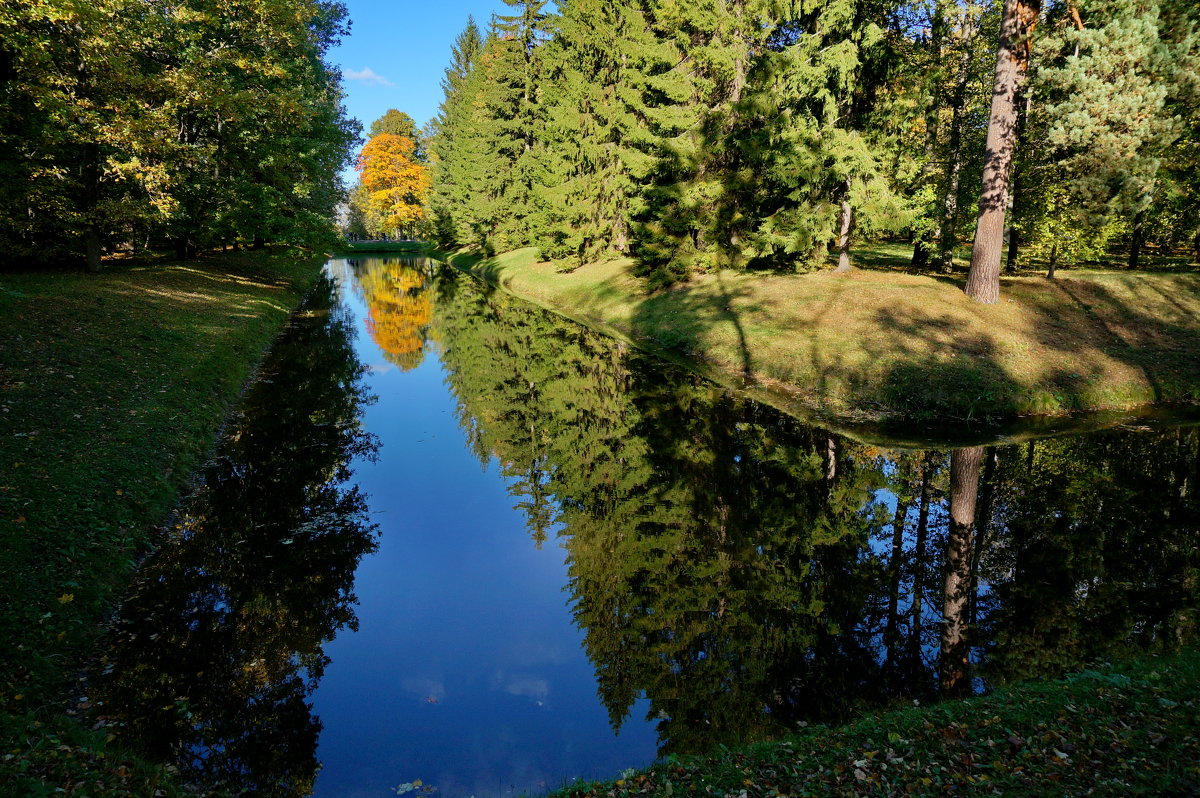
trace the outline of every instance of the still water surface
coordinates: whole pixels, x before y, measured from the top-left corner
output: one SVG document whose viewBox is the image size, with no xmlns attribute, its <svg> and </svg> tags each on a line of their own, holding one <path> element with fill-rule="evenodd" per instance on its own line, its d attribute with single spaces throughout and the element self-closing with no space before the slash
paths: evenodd
<svg viewBox="0 0 1200 798">
<path fill-rule="evenodd" d="M 989 447 L 917 450 L 865 443 L 815 428 L 423 259 L 390 257 L 334 261 L 277 346 L 180 516 L 172 543 L 148 561 L 111 634 L 102 664 L 102 710 L 152 755 L 176 760 L 195 781 L 252 795 L 387 796 L 401 792 L 480 797 L 542 792 L 577 778 L 606 778 L 659 757 L 779 734 L 801 723 L 836 721 L 873 706 L 978 691 L 1009 679 L 1055 674 L 1105 659 L 1188 644 L 1197 633 L 1200 438 L 1195 427 L 1132 428 Z"/>
</svg>

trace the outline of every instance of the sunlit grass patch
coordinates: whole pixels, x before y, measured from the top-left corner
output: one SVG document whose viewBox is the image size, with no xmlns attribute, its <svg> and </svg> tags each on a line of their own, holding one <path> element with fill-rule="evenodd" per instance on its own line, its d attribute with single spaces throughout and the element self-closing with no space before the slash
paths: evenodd
<svg viewBox="0 0 1200 798">
<path fill-rule="evenodd" d="M 1200 274 L 1139 274 L 1072 270 L 1051 281 L 1038 277 L 1005 277 L 1000 304 L 987 306 L 971 301 L 961 292 L 961 278 L 913 274 L 900 267 L 904 246 L 880 243 L 869 258 L 892 267 L 806 274 L 709 273 L 670 289 L 647 295 L 626 258 L 588 264 L 564 273 L 552 264 L 539 262 L 530 247 L 486 259 L 460 252 L 452 261 L 516 293 L 575 317 L 604 327 L 651 348 L 716 367 L 732 377 L 787 394 L 807 408 L 832 417 L 904 416 L 949 419 L 1056 414 L 1200 400 L 1200 297 Z"/>
</svg>

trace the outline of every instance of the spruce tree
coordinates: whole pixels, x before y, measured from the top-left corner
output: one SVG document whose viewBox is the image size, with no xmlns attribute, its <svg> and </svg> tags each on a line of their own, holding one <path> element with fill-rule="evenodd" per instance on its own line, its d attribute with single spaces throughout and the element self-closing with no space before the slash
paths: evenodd
<svg viewBox="0 0 1200 798">
<path fill-rule="evenodd" d="M 891 5 L 877 0 L 832 0 L 828 3 L 799 5 L 794 16 L 779 24 L 779 33 L 752 73 L 752 90 L 740 105 L 740 118 L 734 135 L 747 179 L 741 203 L 749 223 L 741 254 L 751 264 L 813 268 L 823 262 L 831 241 L 837 245 L 841 268 L 848 268 L 851 236 L 855 233 L 900 227 L 912 220 L 906 201 L 895 191 L 891 180 L 896 166 L 887 129 L 876 116 L 881 86 L 890 68 L 891 41 L 878 21 L 886 19 Z"/>
<path fill-rule="evenodd" d="M 430 144 L 435 164 L 434 193 L 431 203 L 435 240 L 444 247 L 467 242 L 460 235 L 456 220 L 461 217 L 471 190 L 471 174 L 465 162 L 465 153 L 459 148 L 459 140 L 468 121 L 471 103 L 466 91 L 466 85 L 483 46 L 483 40 L 473 17 L 469 17 L 466 26 L 453 45 L 451 63 L 447 68 L 441 84 L 444 96 L 436 121 L 436 131 Z"/>
<path fill-rule="evenodd" d="M 655 77 L 670 69 L 672 49 L 651 27 L 651 19 L 642 3 L 631 1 L 570 0 L 560 3 L 556 35 L 546 54 L 551 82 L 547 92 L 554 100 L 547 105 L 546 146 L 542 166 L 546 182 L 540 193 L 541 208 L 537 244 L 544 257 L 582 263 L 608 253 L 628 253 L 631 241 L 629 217 L 637 202 L 638 190 L 654 163 L 654 135 L 649 117 Z"/>
</svg>

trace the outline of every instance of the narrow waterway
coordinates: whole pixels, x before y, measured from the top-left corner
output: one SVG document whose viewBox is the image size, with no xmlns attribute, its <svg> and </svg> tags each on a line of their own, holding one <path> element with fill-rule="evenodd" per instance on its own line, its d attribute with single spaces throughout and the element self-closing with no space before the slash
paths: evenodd
<svg viewBox="0 0 1200 798">
<path fill-rule="evenodd" d="M 410 256 L 335 260 L 280 340 L 162 551 L 149 560 L 115 624 L 99 668 L 101 713 L 148 754 L 177 762 L 190 781 L 247 795 L 344 797 L 435 794 L 451 798 L 536 794 L 580 778 L 610 778 L 661 756 L 769 737 L 809 722 L 834 722 L 869 708 L 974 693 L 1006 680 L 1053 675 L 1131 653 L 1171 649 L 1195 641 L 1200 590 L 1200 433 L 1195 426 L 1129 424 L 1107 431 L 993 446 L 913 450 L 851 439 L 811 426 L 497 291 L 438 263 Z"/>
</svg>

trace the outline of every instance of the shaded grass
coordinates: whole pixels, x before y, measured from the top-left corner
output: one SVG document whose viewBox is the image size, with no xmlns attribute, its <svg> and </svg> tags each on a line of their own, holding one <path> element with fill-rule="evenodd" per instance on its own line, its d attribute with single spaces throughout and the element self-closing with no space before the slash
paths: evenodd
<svg viewBox="0 0 1200 798">
<path fill-rule="evenodd" d="M 652 349 L 680 354 L 746 384 L 773 392 L 798 407 L 832 419 L 930 418 L 977 419 L 1135 408 L 1155 403 L 1193 403 L 1200 395 L 1200 274 L 1071 271 L 1057 281 L 1025 276 L 1002 280 L 1002 302 L 991 306 L 975 303 L 962 294 L 960 279 L 909 274 L 894 270 L 802 274 L 751 274 L 728 271 L 703 275 L 672 289 L 647 296 L 624 258 L 591 264 L 565 273 L 536 260 L 534 249 L 523 249 L 485 260 L 460 252 L 452 261 L 522 296 L 618 332 Z"/>
<path fill-rule="evenodd" d="M 561 798 L 617 798 L 621 796 L 886 796 L 995 795 L 1018 796 L 1194 796 L 1200 791 L 1200 652 L 1191 651 L 1172 658 L 1149 658 L 1117 666 L 1106 666 L 1055 681 L 1036 681 L 1003 689 L 987 697 L 876 714 L 840 728 L 809 728 L 788 739 L 736 749 L 722 748 L 706 756 L 671 758 L 612 782 L 579 784 L 552 794 Z"/>
<path fill-rule="evenodd" d="M 64 696 L 84 716 L 86 686 L 73 677 L 97 637 L 101 621 L 127 585 L 139 556 L 151 547 L 177 496 L 214 442 L 217 430 L 253 369 L 322 263 L 260 253 L 222 256 L 192 263 L 116 264 L 101 275 L 58 272 L 0 274 L 0 552 L 0 641 L 0 738 L 11 757 L 0 760 L 0 784 L 23 784 L 18 794 L 39 795 L 46 784 L 85 783 L 79 794 L 107 794 L 95 784 L 138 783 L 137 794 L 162 773 L 117 762 L 105 768 L 104 731 L 87 729 L 62 712 Z"/>
</svg>

